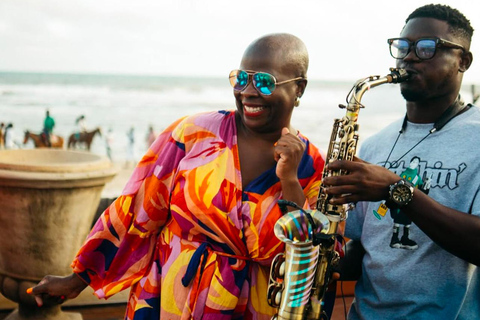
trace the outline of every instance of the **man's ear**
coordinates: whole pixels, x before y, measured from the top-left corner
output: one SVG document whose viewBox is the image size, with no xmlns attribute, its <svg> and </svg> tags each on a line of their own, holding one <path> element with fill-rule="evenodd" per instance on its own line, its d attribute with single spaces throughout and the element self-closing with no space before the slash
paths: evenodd
<svg viewBox="0 0 480 320">
<path fill-rule="evenodd" d="M 464 72 L 468 70 L 473 61 L 473 55 L 470 51 L 462 54 L 462 56 L 459 67 L 459 72 L 463 73 Z"/>
</svg>

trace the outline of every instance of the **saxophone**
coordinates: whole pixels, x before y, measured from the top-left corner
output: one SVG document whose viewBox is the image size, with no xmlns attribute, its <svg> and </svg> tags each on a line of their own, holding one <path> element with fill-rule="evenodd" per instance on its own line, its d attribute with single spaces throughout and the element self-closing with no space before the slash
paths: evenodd
<svg viewBox="0 0 480 320">
<path fill-rule="evenodd" d="M 329 320 L 323 308 L 323 299 L 332 275 L 332 267 L 336 265 L 340 258 L 338 253 L 334 251 L 339 223 L 347 219 L 349 206 L 341 205 L 333 205 L 328 202 L 329 198 L 322 184 L 320 188 L 315 210 L 304 210 L 291 201 L 279 200 L 279 206 L 285 214 L 275 223 L 274 230 L 275 236 L 285 244 L 285 253 L 278 254 L 272 261 L 267 296 L 268 304 L 277 309 L 277 313 L 272 319 L 308 320 L 319 319 Z M 358 136 L 358 125 L 357 121 L 360 108 L 364 107 L 361 103 L 362 96 L 368 89 L 387 83 L 399 83 L 407 80 L 409 76 L 405 69 L 390 68 L 391 73 L 383 77 L 377 76 L 371 76 L 358 80 L 354 85 L 347 96 L 347 106 L 340 104 L 339 108 L 346 109 L 346 115 L 341 119 L 335 119 L 327 154 L 325 165 L 334 160 L 353 160 L 357 148 Z M 348 173 L 343 171 L 329 171 L 324 169 L 322 177 L 344 175 Z M 287 212 L 286 206 L 296 207 L 296 211 Z"/>
</svg>

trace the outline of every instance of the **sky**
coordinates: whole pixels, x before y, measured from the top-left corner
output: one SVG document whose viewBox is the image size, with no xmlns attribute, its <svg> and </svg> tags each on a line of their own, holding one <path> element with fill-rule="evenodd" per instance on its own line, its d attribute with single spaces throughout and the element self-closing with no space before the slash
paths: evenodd
<svg viewBox="0 0 480 320">
<path fill-rule="evenodd" d="M 371 75 L 386 75 L 389 68 L 395 66 L 395 61 L 389 54 L 386 39 L 398 36 L 407 16 L 417 7 L 433 2 L 421 0 L 390 1 L 386 0 L 246 0 L 239 1 L 217 0 L 33 0 L 0 0 L 0 71 L 123 74 L 226 77 L 229 71 L 238 67 L 245 48 L 255 39 L 269 33 L 286 32 L 296 35 L 305 42 L 310 56 L 309 78 L 324 80 L 354 80 Z M 440 3 L 455 7 L 465 14 L 476 31 L 473 36 L 471 51 L 479 57 L 465 74 L 463 83 L 480 84 L 480 0 L 445 0 Z"/>
</svg>

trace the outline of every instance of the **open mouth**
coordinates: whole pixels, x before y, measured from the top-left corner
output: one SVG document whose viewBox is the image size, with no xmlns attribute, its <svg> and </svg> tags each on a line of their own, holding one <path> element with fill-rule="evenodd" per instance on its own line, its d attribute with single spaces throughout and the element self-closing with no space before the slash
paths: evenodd
<svg viewBox="0 0 480 320">
<path fill-rule="evenodd" d="M 407 68 L 405 69 L 408 73 L 410 78 L 417 75 L 418 73 L 417 71 L 412 69 Z"/>
<path fill-rule="evenodd" d="M 265 106 L 259 106 L 245 105 L 244 103 L 244 114 L 248 116 L 258 116 L 264 112 L 266 110 Z"/>
</svg>

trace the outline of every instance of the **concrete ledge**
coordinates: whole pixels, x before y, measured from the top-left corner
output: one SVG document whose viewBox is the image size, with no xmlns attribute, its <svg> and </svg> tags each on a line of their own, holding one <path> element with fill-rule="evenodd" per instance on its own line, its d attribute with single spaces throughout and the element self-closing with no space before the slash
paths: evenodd
<svg viewBox="0 0 480 320">
<path fill-rule="evenodd" d="M 88 287 L 75 299 L 66 301 L 63 305 L 66 306 L 77 306 L 100 305 L 113 304 L 122 303 L 126 303 L 128 299 L 129 293 L 128 289 L 121 292 L 113 296 L 107 300 L 102 299 L 98 299 L 93 293 L 93 289 Z M 0 294 L 0 310 L 14 310 L 18 305 L 14 302 L 9 300 Z"/>
</svg>

